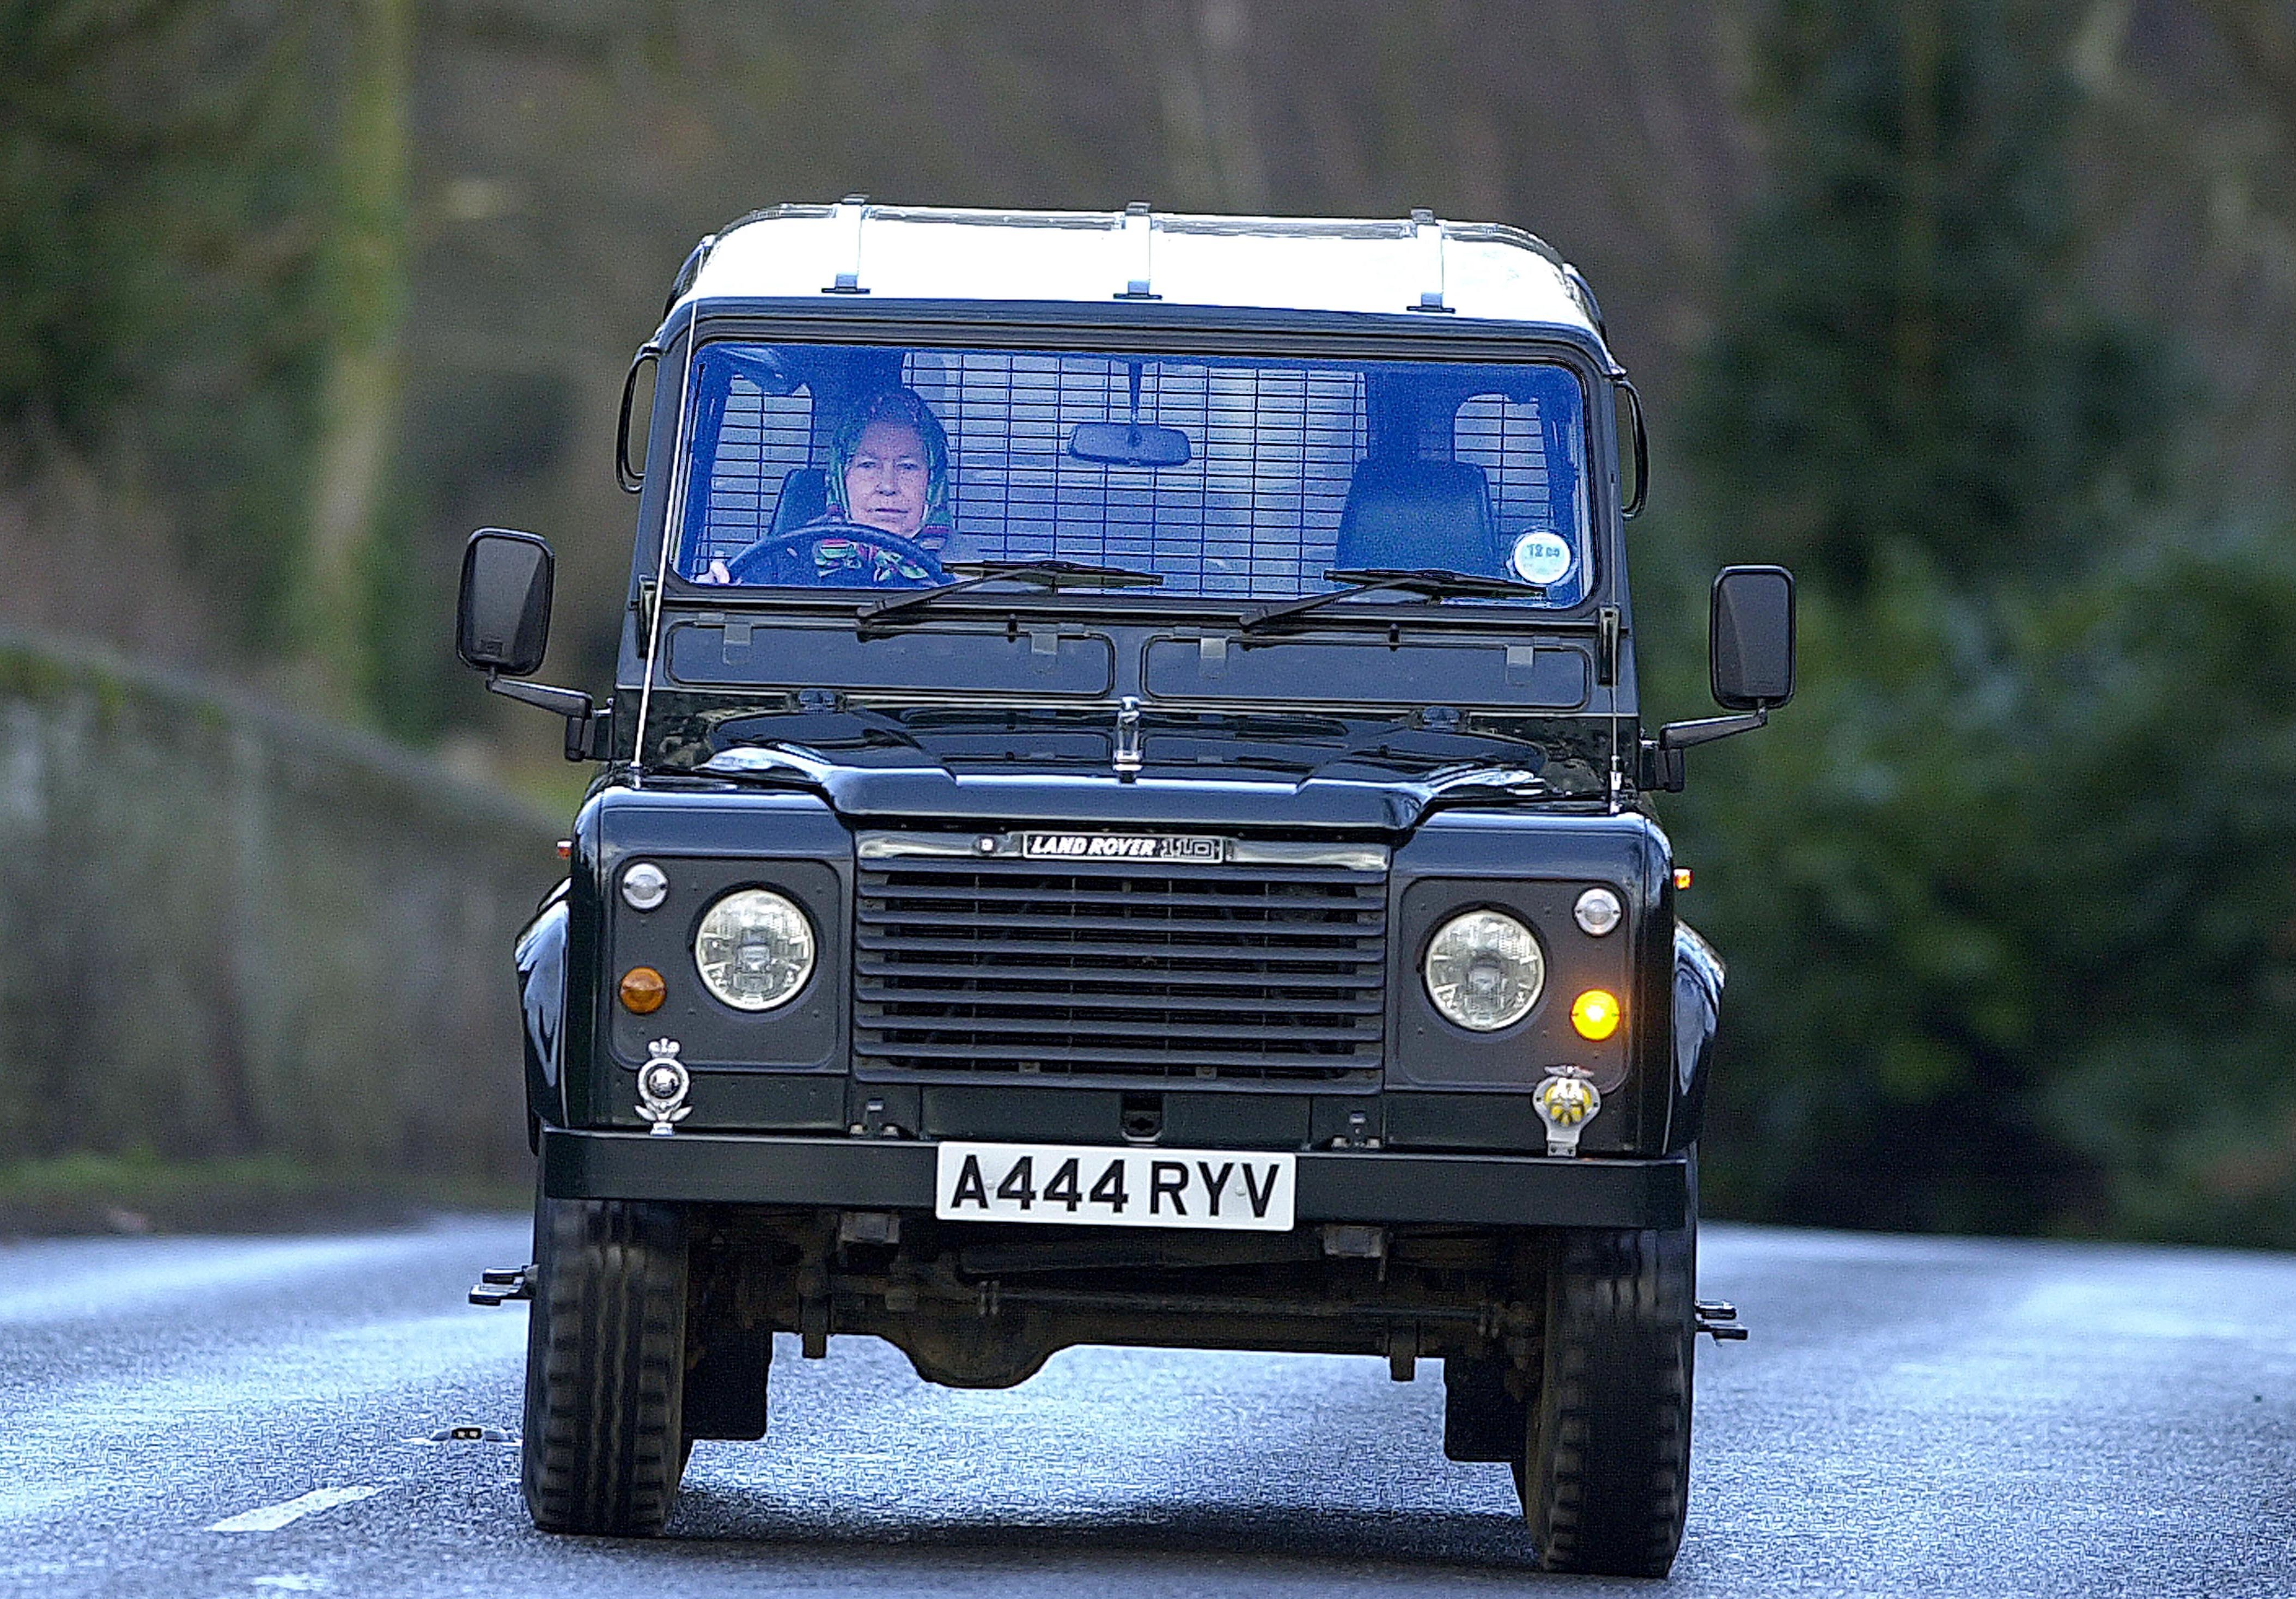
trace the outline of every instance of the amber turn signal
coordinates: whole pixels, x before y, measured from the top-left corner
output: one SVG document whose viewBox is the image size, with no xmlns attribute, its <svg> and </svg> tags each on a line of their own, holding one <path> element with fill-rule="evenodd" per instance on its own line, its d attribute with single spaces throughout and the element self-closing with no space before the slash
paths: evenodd
<svg viewBox="0 0 2296 1599">
<path fill-rule="evenodd" d="M 632 969 L 624 974 L 619 982 L 619 997 L 624 1007 L 634 1014 L 648 1014 L 660 1008 L 666 998 L 666 985 L 660 973 L 652 967 L 640 966 Z"/>
<path fill-rule="evenodd" d="M 1693 884 L 1693 873 L 1691 869 L 1679 867 L 1674 870 L 1673 874 L 1674 886 L 1677 891 L 1689 890 Z"/>
<path fill-rule="evenodd" d="M 1584 1038 L 1597 1042 L 1609 1039 L 1617 1030 L 1623 1017 L 1620 1002 L 1611 992 L 1597 988 L 1583 992 L 1572 1002 L 1570 1019 L 1575 1030 Z"/>
</svg>

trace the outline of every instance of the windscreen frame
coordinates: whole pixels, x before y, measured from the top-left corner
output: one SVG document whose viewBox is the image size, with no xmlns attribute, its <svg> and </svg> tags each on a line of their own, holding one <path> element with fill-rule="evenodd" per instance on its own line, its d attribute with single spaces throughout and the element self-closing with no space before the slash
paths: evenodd
<svg viewBox="0 0 2296 1599">
<path fill-rule="evenodd" d="M 694 585 L 670 570 L 668 541 L 682 535 L 685 472 L 680 451 L 665 440 L 682 437 L 695 347 L 718 340 L 907 348 L 996 347 L 1107 354 L 1285 357 L 1474 364 L 1551 363 L 1578 377 L 1591 575 L 1587 594 L 1573 606 L 1532 611 L 1466 602 L 1438 607 L 1369 599 L 1316 612 L 1317 626 L 1369 623 L 1471 630 L 1529 626 L 1564 632 L 1593 627 L 1627 605 L 1612 408 L 1595 398 L 1625 373 L 1591 332 L 1566 324 L 1233 308 L 1041 302 L 816 301 L 765 299 L 683 301 L 672 308 L 652 340 L 681 381 L 656 389 L 649 439 L 664 439 L 671 470 L 648 473 L 639 502 L 628 611 L 617 682 L 639 693 L 632 753 L 641 750 L 666 611 L 854 615 L 855 590 Z M 1232 598 L 1160 595 L 1156 590 L 1045 592 L 1003 586 L 953 597 L 943 615 L 961 625 L 988 613 L 1019 619 L 1077 616 L 1080 603 L 1111 623 L 1234 624 L 1240 609 Z"/>
</svg>

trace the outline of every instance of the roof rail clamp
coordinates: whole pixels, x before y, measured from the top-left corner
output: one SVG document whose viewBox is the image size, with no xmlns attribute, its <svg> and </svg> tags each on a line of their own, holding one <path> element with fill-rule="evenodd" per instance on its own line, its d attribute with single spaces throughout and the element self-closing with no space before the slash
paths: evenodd
<svg viewBox="0 0 2296 1599">
<path fill-rule="evenodd" d="M 866 194 L 852 194 L 845 197 L 833 208 L 832 216 L 839 220 L 849 217 L 850 246 L 848 269 L 837 272 L 832 283 L 822 291 L 825 293 L 859 295 L 870 292 L 859 282 L 864 225 L 869 208 Z"/>
<path fill-rule="evenodd" d="M 1443 228 L 1429 208 L 1416 208 L 1411 212 L 1410 221 L 1421 256 L 1423 288 L 1417 302 L 1406 308 L 1412 311 L 1450 315 L 1456 309 L 1446 303 L 1446 293 Z"/>
<path fill-rule="evenodd" d="M 1122 299 L 1160 300 L 1162 297 L 1152 291 L 1152 241 L 1154 224 L 1149 202 L 1135 201 L 1128 205 L 1121 226 L 1122 235 L 1131 253 L 1132 271 L 1124 291 L 1114 297 Z"/>
</svg>

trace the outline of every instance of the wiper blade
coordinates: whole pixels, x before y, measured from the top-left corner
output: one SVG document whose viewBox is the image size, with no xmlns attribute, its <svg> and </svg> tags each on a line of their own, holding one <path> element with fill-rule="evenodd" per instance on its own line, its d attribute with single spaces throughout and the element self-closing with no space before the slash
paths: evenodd
<svg viewBox="0 0 2296 1599">
<path fill-rule="evenodd" d="M 1239 623 L 1242 630 L 1250 631 L 1340 602 L 1382 590 L 1397 590 L 1416 594 L 1432 602 L 1448 597 L 1546 598 L 1545 586 L 1442 569 L 1334 569 L 1323 573 L 1324 579 L 1349 586 L 1332 592 L 1264 607 L 1245 613 Z"/>
<path fill-rule="evenodd" d="M 959 582 L 918 590 L 874 602 L 858 608 L 856 618 L 865 623 L 900 611 L 920 608 L 958 593 L 1002 579 L 1037 582 L 1050 591 L 1068 586 L 1147 587 L 1160 586 L 1164 580 L 1160 575 L 1122 568 L 1086 564 L 1060 560 L 1006 561 L 953 563 L 944 570 L 961 574 Z"/>
</svg>

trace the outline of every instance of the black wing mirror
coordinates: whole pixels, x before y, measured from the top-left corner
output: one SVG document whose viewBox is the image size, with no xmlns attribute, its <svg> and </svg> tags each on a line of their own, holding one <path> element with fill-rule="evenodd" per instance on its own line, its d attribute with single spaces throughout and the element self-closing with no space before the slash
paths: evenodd
<svg viewBox="0 0 2296 1599">
<path fill-rule="evenodd" d="M 1646 788 L 1678 792 L 1685 784 L 1684 750 L 1765 726 L 1769 711 L 1784 705 L 1792 698 L 1795 669 L 1795 595 L 1792 572 L 1777 566 L 1735 566 L 1724 569 L 1713 583 L 1710 620 L 1710 669 L 1712 693 L 1718 703 L 1737 714 L 1666 725 L 1642 746 L 1641 783 Z"/>
<path fill-rule="evenodd" d="M 1795 661 L 1795 594 L 1792 572 L 1778 566 L 1732 566 L 1720 571 L 1712 587 L 1710 625 L 1710 683 L 1714 700 L 1726 709 L 1738 711 L 1765 710 L 1784 706 L 1793 695 Z"/>
<path fill-rule="evenodd" d="M 555 560 L 548 544 L 537 536 L 489 528 L 474 533 L 467 545 L 463 564 L 457 619 L 456 649 L 461 660 L 473 668 L 519 677 L 538 669 L 546 652 Z"/>
<path fill-rule="evenodd" d="M 467 545 L 462 570 L 455 648 L 463 663 L 487 673 L 488 690 L 566 718 L 565 753 L 569 760 L 603 759 L 609 751 L 611 730 L 607 712 L 596 709 L 589 695 L 577 690 L 509 680 L 537 670 L 546 652 L 555 562 L 548 543 L 535 535 L 489 528 L 474 533 Z"/>
</svg>

